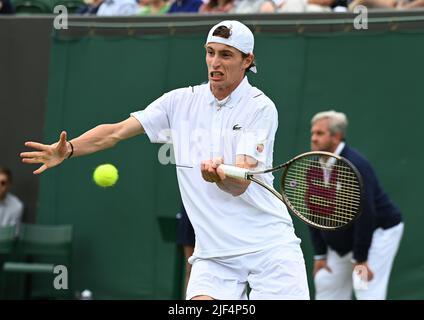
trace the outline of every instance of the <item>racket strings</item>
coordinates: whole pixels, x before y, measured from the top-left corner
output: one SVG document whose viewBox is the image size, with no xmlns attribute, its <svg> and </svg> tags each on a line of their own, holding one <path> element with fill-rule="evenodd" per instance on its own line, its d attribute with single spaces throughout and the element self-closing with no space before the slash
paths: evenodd
<svg viewBox="0 0 424 320">
<path fill-rule="evenodd" d="M 350 199 L 359 201 L 361 197 L 359 188 L 353 184 L 349 186 L 346 182 L 344 185 L 343 183 L 344 192 L 339 194 L 338 199 Z M 339 190 L 343 186 L 339 183 L 342 182 L 338 180 L 337 183 L 331 183 L 325 184 L 315 180 L 313 188 L 319 188 L 325 190 L 323 193 L 327 192 L 329 195 L 332 194 L 333 190 Z M 290 181 L 287 182 L 291 187 L 302 188 L 305 193 L 309 187 L 311 188 L 310 184 L 299 179 L 299 173 L 295 177 L 291 176 L 285 179 Z"/>
<path fill-rule="evenodd" d="M 311 224 L 332 228 L 344 225 L 354 219 L 359 212 L 361 199 L 361 189 L 359 181 L 355 172 L 348 164 L 341 160 L 334 158 L 334 164 L 328 167 L 323 165 L 320 161 L 318 157 L 316 155 L 300 158 L 290 164 L 282 182 L 282 188 L 292 207 Z"/>
<path fill-rule="evenodd" d="M 318 208 L 318 213 L 316 213 L 309 208 L 303 199 L 294 200 L 294 195 L 286 194 L 292 204 L 296 209 L 300 213 L 305 216 L 312 217 L 316 217 L 322 220 L 336 221 L 344 224 L 352 220 L 356 216 L 356 212 L 359 210 L 359 206 L 352 207 L 340 205 L 337 209 L 331 210 L 331 213 L 325 212 L 326 213 L 320 212 Z M 324 201 L 318 202 L 317 200 L 316 204 L 327 208 L 331 207 L 331 202 L 329 206 L 327 202 L 322 202 Z"/>
<path fill-rule="evenodd" d="M 335 188 L 339 188 L 343 185 L 345 192 L 339 196 L 342 198 L 347 194 L 349 199 L 354 198 L 360 199 L 360 190 L 358 182 L 356 176 L 353 172 L 351 168 L 346 165 L 342 167 L 344 171 L 337 171 L 337 176 L 333 182 L 325 182 L 322 175 L 321 169 L 316 166 L 317 162 L 309 160 L 301 163 L 297 163 L 296 166 L 291 167 L 288 176 L 290 175 L 296 183 L 298 183 L 306 188 L 310 187 L 310 183 L 303 179 L 297 179 L 300 177 L 304 176 L 305 172 L 312 169 L 313 167 L 318 168 L 319 172 L 318 170 L 313 178 L 313 183 L 315 187 L 323 188 L 330 190 L 335 187 Z M 338 165 L 339 169 L 342 166 Z M 352 192 L 349 195 L 348 192 Z"/>
<path fill-rule="evenodd" d="M 297 206 L 305 216 L 317 221 L 322 224 L 328 224 L 328 221 L 344 223 L 353 219 L 356 210 L 360 207 L 358 206 L 349 207 L 346 203 L 346 198 L 339 200 L 339 198 L 332 196 L 329 197 L 327 192 L 323 193 L 318 193 L 314 191 L 315 194 L 305 194 L 307 196 L 297 197 Z M 307 202 L 303 199 L 307 197 Z M 292 201 L 295 199 L 293 194 Z M 347 199 L 349 203 L 352 200 Z M 334 226 L 334 223 L 330 224 Z"/>
<path fill-rule="evenodd" d="M 339 214 L 349 216 L 354 216 L 358 210 L 360 206 L 360 200 L 358 200 L 346 197 L 338 197 L 335 199 L 327 199 L 322 196 L 309 195 L 309 203 L 314 204 L 330 207 L 330 206 L 334 205 L 342 209 L 346 211 Z M 300 192 L 293 193 L 295 192 L 289 192 L 287 191 L 285 192 L 289 199 L 292 198 L 296 199 L 296 195 Z M 299 204 L 304 204 L 306 209 L 305 196 L 302 196 L 297 199 Z M 304 191 L 305 195 L 307 191 Z"/>
</svg>

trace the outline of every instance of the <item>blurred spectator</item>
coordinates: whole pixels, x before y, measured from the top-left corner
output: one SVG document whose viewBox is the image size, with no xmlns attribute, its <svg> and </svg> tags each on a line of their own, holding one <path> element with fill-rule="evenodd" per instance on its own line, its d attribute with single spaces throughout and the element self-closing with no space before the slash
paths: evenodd
<svg viewBox="0 0 424 320">
<path fill-rule="evenodd" d="M 136 12 L 140 15 L 161 14 L 165 14 L 169 11 L 170 5 L 168 1 L 164 0 L 148 0 L 143 2 L 146 4 L 140 6 Z"/>
<path fill-rule="evenodd" d="M 396 4 L 397 4 L 397 0 L 352 0 L 354 1 L 350 1 L 349 8 L 351 11 L 357 6 L 362 5 L 367 7 L 368 8 L 395 8 Z"/>
<path fill-rule="evenodd" d="M 227 13 L 231 11 L 233 9 L 234 5 L 234 0 L 209 0 L 208 2 L 204 4 L 200 7 L 199 12 L 204 13 Z"/>
<path fill-rule="evenodd" d="M 17 232 L 18 230 L 22 219 L 23 213 L 23 203 L 14 195 L 9 191 L 12 183 L 12 174 L 10 170 L 4 167 L 0 167 L 0 226 L 15 225 L 17 226 Z"/>
<path fill-rule="evenodd" d="M 280 7 L 281 7 L 284 2 L 284 0 L 270 0 L 272 1 L 267 1 L 262 4 L 260 10 L 260 12 L 265 13 L 271 13 L 278 12 Z"/>
<path fill-rule="evenodd" d="M 272 0 L 235 0 L 233 9 L 232 9 L 230 13 L 243 14 L 258 13 L 263 12 L 267 13 L 269 12 L 273 12 L 276 10 L 269 11 L 268 8 L 274 8 L 274 5 Z M 264 6 L 265 10 L 262 9 Z"/>
<path fill-rule="evenodd" d="M 368 8 L 377 8 L 410 9 L 424 7 L 424 0 L 353 0 L 349 5 L 349 10 L 353 10 L 357 6 L 362 5 Z"/>
<path fill-rule="evenodd" d="M 347 0 L 274 0 L 275 11 L 278 12 L 330 12 L 333 10 L 340 11 L 344 11 L 347 6 Z"/>
<path fill-rule="evenodd" d="M 347 11 L 348 3 L 351 1 L 349 0 L 335 0 L 331 6 L 332 10 L 335 11 Z"/>
<path fill-rule="evenodd" d="M 11 14 L 15 13 L 15 9 L 10 0 L 0 0 L 0 14 Z"/>
<path fill-rule="evenodd" d="M 75 14 L 94 15 L 96 15 L 100 6 L 103 2 L 103 0 L 84 0 L 84 4 L 78 8 L 75 12 Z"/>
<path fill-rule="evenodd" d="M 200 7 L 203 3 L 203 1 L 201 0 L 177 0 L 172 3 L 172 4 L 170 8 L 169 13 L 183 13 L 198 12 Z"/>
<path fill-rule="evenodd" d="M 97 12 L 97 16 L 128 16 L 137 14 L 138 6 L 137 2 L 134 0 L 104 0 L 100 6 Z"/>
<path fill-rule="evenodd" d="M 398 9 L 412 9 L 417 8 L 424 7 L 424 0 L 409 0 L 404 1 L 398 1 L 397 6 Z"/>
</svg>

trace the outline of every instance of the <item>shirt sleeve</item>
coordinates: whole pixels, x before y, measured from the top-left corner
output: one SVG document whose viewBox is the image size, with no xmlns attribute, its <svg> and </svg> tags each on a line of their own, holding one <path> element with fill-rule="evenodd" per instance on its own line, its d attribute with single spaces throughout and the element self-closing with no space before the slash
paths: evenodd
<svg viewBox="0 0 424 320">
<path fill-rule="evenodd" d="M 278 113 L 273 103 L 270 102 L 262 108 L 254 115 L 253 115 L 249 125 L 245 128 L 243 128 L 237 143 L 236 155 L 246 155 L 253 158 L 259 162 L 258 169 L 272 164 L 273 148 L 276 132 L 278 125 Z"/>
<path fill-rule="evenodd" d="M 143 110 L 131 113 L 130 115 L 137 119 L 141 124 L 150 141 L 153 143 L 171 143 L 171 138 L 170 131 L 171 133 L 170 122 L 170 113 L 172 101 L 172 96 L 171 92 L 165 94 L 153 102 L 146 108 Z"/>
<path fill-rule="evenodd" d="M 323 237 L 322 236 L 321 231 L 313 227 L 309 226 L 309 230 L 314 251 L 314 259 L 317 260 L 321 259 L 325 259 L 327 254 L 327 246 Z"/>
</svg>

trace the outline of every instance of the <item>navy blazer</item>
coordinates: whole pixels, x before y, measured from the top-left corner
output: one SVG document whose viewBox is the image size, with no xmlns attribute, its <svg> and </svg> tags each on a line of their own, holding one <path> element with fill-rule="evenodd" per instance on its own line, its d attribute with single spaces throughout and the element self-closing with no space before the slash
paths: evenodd
<svg viewBox="0 0 424 320">
<path fill-rule="evenodd" d="M 345 145 L 340 155 L 350 161 L 358 170 L 362 177 L 364 190 L 363 195 L 363 204 L 362 213 L 354 223 L 346 228 L 340 230 L 330 231 L 325 231 L 310 227 L 311 237 L 315 255 L 325 255 L 328 247 L 334 250 L 341 256 L 353 251 L 353 259 L 359 262 L 363 262 L 367 260 L 368 256 L 368 251 L 371 244 L 373 232 L 378 228 L 386 229 L 395 226 L 401 222 L 402 218 L 400 210 L 396 207 L 382 188 L 370 163 L 366 158 L 357 151 Z"/>
</svg>

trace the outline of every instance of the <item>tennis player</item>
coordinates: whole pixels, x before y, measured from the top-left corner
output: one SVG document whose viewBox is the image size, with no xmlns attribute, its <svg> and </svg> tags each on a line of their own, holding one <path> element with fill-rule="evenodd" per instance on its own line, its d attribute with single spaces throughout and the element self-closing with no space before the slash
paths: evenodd
<svg viewBox="0 0 424 320">
<path fill-rule="evenodd" d="M 263 92 L 249 84 L 246 73 L 250 71 L 256 72 L 254 57 L 254 35 L 245 25 L 237 21 L 222 21 L 210 29 L 205 45 L 209 83 L 175 90 L 165 94 L 143 110 L 132 113 L 128 119 L 118 123 L 100 125 L 69 141 L 65 132 L 61 132 L 59 141 L 51 145 L 29 142 L 25 145 L 38 151 L 22 152 L 23 163 L 42 163 L 42 166 L 33 173 L 38 174 L 61 163 L 67 158 L 89 154 L 112 147 L 122 140 L 144 133 L 155 143 L 173 142 L 179 186 L 183 202 L 194 228 L 196 237 L 195 251 L 188 261 L 193 265 L 186 295 L 187 299 L 247 299 L 247 286 L 251 288 L 249 299 L 309 299 L 309 293 L 304 260 L 300 245 L 300 240 L 295 234 L 291 218 L 284 204 L 263 188 L 250 182 L 227 177 L 216 168 L 222 163 L 248 168 L 272 167 L 273 144 L 278 124 L 278 117 L 275 105 Z M 269 174 L 262 177 L 268 184 L 272 184 L 273 176 Z"/>
</svg>

